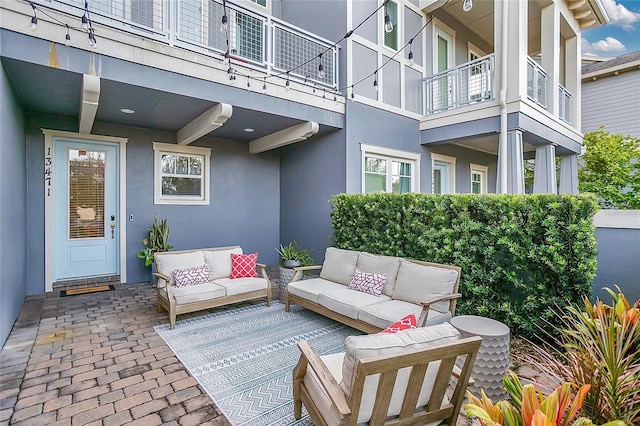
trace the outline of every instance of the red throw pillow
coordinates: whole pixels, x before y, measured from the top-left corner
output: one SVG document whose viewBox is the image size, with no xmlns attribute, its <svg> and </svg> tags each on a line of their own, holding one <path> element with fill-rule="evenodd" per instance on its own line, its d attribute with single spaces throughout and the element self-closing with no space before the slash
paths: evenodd
<svg viewBox="0 0 640 426">
<path fill-rule="evenodd" d="M 189 286 L 194 285 L 207 283 L 211 282 L 208 266 L 206 264 L 201 266 L 189 268 L 179 269 L 175 269 L 173 272 L 176 287 L 180 288 Z"/>
<path fill-rule="evenodd" d="M 381 296 L 387 278 L 386 274 L 371 273 L 363 272 L 356 268 L 354 276 L 348 286 L 348 288 L 354 290 L 370 294 L 377 296 Z"/>
<path fill-rule="evenodd" d="M 257 252 L 252 254 L 231 254 L 232 265 L 232 269 L 230 277 L 231 279 L 240 278 L 257 278 L 258 276 L 256 268 L 258 254 Z"/>
<path fill-rule="evenodd" d="M 409 314 L 397 322 L 391 325 L 378 333 L 389 333 L 393 334 L 404 330 L 415 329 L 417 324 L 416 318 L 414 314 Z"/>
</svg>

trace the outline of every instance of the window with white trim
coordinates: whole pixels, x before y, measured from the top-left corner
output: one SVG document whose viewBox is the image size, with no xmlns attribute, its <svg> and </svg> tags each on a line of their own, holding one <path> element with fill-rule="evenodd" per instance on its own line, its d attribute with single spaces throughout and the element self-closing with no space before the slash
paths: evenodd
<svg viewBox="0 0 640 426">
<path fill-rule="evenodd" d="M 483 194 L 487 193 L 487 179 L 488 167 L 474 164 L 470 164 L 471 182 L 471 193 L 476 194 Z"/>
<path fill-rule="evenodd" d="M 432 162 L 432 193 L 437 194 L 451 194 L 455 193 L 455 170 L 456 158 L 448 156 L 433 153 L 431 154 Z"/>
<path fill-rule="evenodd" d="M 209 196 L 210 190 L 209 183 L 210 148 L 186 146 L 153 142 L 154 154 L 154 204 L 205 205 L 209 205 Z"/>
<path fill-rule="evenodd" d="M 419 170 L 420 154 L 369 145 L 361 144 L 362 158 L 362 192 L 366 194 L 371 193 L 383 192 L 388 193 L 398 193 L 419 192 Z"/>
</svg>

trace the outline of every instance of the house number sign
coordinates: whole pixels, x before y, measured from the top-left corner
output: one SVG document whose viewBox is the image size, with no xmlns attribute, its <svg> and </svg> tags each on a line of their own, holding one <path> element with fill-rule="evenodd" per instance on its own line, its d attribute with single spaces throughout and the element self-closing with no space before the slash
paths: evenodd
<svg viewBox="0 0 640 426">
<path fill-rule="evenodd" d="M 49 197 L 51 196 L 52 172 L 51 170 L 52 166 L 52 161 L 51 148 L 49 145 L 46 152 L 44 164 L 45 167 L 44 172 L 44 179 L 46 192 L 46 196 Z"/>
</svg>

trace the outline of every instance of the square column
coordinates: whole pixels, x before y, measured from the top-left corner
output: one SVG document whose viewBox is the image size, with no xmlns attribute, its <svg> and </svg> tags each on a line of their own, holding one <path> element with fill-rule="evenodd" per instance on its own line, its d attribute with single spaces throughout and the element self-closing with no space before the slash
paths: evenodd
<svg viewBox="0 0 640 426">
<path fill-rule="evenodd" d="M 567 156 L 562 156 L 560 162 L 560 183 L 559 192 L 562 194 L 578 194 L 578 178 L 577 155 L 569 155 Z"/>
<path fill-rule="evenodd" d="M 507 163 L 507 193 L 512 194 L 524 194 L 524 167 L 522 131 L 518 130 L 512 130 L 507 132 L 507 147 L 506 151 Z M 497 175 L 497 183 L 496 188 L 499 188 L 501 173 L 500 169 L 498 166 Z M 498 158 L 498 164 L 500 164 L 500 158 Z"/>
<path fill-rule="evenodd" d="M 533 193 L 542 194 L 548 193 L 555 194 L 557 193 L 556 173 L 555 154 L 555 145 L 544 145 L 536 148 L 536 152 L 534 172 L 534 178 Z"/>
<path fill-rule="evenodd" d="M 573 127 L 580 131 L 581 125 L 581 62 L 580 39 L 579 35 L 566 39 L 565 48 L 566 76 L 565 87 L 572 96 L 572 103 L 571 114 Z"/>
</svg>

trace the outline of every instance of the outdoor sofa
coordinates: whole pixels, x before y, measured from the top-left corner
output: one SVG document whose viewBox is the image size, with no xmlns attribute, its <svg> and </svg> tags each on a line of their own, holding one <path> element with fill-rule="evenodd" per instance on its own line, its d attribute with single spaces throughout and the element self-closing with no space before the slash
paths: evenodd
<svg viewBox="0 0 640 426">
<path fill-rule="evenodd" d="M 367 333 L 376 333 L 410 314 L 416 315 L 418 327 L 446 322 L 455 314 L 456 299 L 462 296 L 458 292 L 461 267 L 440 264 L 329 247 L 326 251 L 323 265 L 310 266 L 294 268 L 295 272 L 293 279 L 287 286 L 285 297 L 285 310 L 289 311 L 291 303 L 296 304 Z M 377 295 L 362 290 L 367 288 L 371 281 L 377 282 L 378 288 L 381 278 L 384 282 L 381 294 Z M 299 280 L 304 272 L 320 268 L 320 277 Z M 354 286 L 354 275 L 358 281 Z"/>
<path fill-rule="evenodd" d="M 177 315 L 265 297 L 267 306 L 271 306 L 271 284 L 266 272 L 266 266 L 257 262 L 257 253 L 244 255 L 241 246 L 229 246 L 203 249 L 160 252 L 155 253 L 154 258 L 157 293 L 157 310 L 165 309 L 169 312 L 170 328 L 174 329 Z"/>
</svg>

